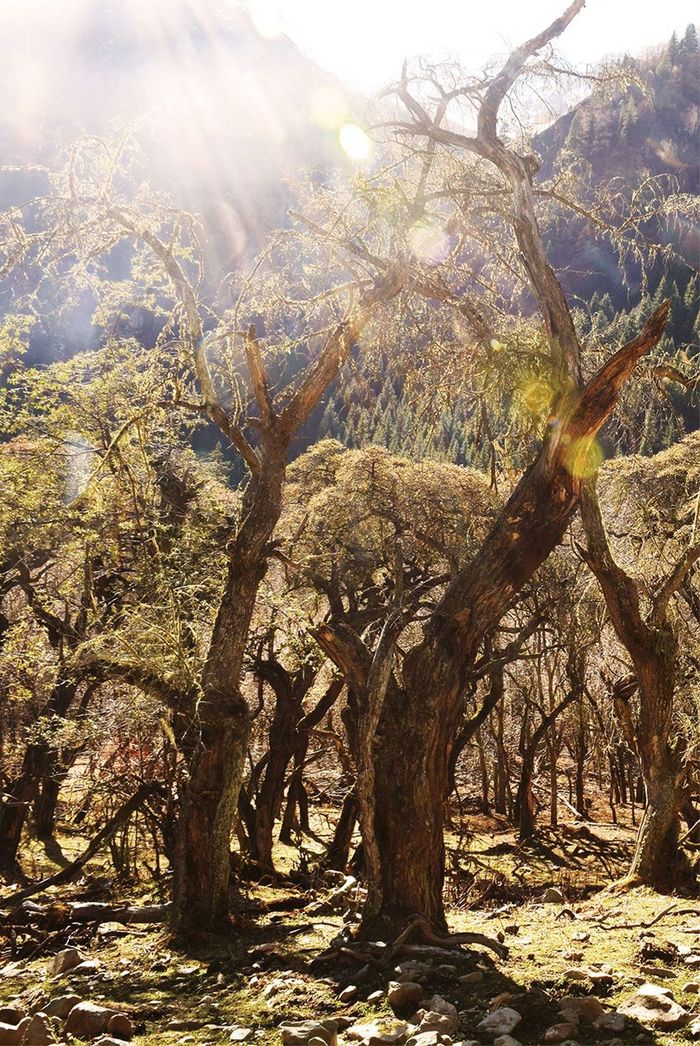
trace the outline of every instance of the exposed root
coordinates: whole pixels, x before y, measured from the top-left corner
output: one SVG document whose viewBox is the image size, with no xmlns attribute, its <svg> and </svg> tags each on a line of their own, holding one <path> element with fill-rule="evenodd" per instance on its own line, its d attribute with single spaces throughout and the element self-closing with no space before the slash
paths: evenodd
<svg viewBox="0 0 700 1046">
<path fill-rule="evenodd" d="M 385 968 L 400 955 L 432 954 L 445 958 L 454 958 L 455 950 L 461 951 L 461 945 L 475 945 L 489 949 L 502 959 L 508 956 L 508 947 L 490 936 L 475 932 L 455 933 L 440 933 L 424 916 L 414 916 L 404 927 L 391 943 L 360 941 L 337 940 L 327 950 L 312 961 L 312 965 L 322 965 L 343 960 L 362 965 L 363 969 L 356 976 L 355 981 Z"/>
<path fill-rule="evenodd" d="M 458 947 L 464 944 L 481 946 L 493 951 L 501 958 L 507 957 L 508 949 L 505 945 L 495 939 L 480 933 L 470 932 L 451 934 L 440 934 L 424 916 L 416 916 L 406 927 L 395 941 L 392 950 L 392 957 L 401 949 L 411 935 L 418 930 L 427 943 L 448 949 Z"/>
<path fill-rule="evenodd" d="M 673 914 L 676 916 L 693 914 L 694 915 L 700 915 L 700 908 L 679 908 L 676 901 L 663 910 L 652 919 L 645 922 L 630 923 L 608 924 L 602 920 L 598 922 L 605 930 L 626 929 L 649 929 L 668 915 Z"/>
<path fill-rule="evenodd" d="M 623 895 L 643 884 L 641 879 L 635 875 L 628 875 L 611 884 L 601 892 L 606 895 Z"/>
</svg>

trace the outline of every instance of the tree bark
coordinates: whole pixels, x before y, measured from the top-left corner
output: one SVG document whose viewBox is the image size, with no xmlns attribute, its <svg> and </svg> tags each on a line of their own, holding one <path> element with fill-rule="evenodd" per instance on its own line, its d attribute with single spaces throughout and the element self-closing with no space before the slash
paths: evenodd
<svg viewBox="0 0 700 1046">
<path fill-rule="evenodd" d="M 287 446 L 279 446 L 276 453 L 264 453 L 259 472 L 252 476 L 243 499 L 242 522 L 232 546 L 226 578 L 201 683 L 202 695 L 196 707 L 190 710 L 190 741 L 186 750 L 187 776 L 182 795 L 170 925 L 177 934 L 184 935 L 196 932 L 222 932 L 229 922 L 230 837 L 237 809 L 250 728 L 250 712 L 239 688 L 248 633 L 259 586 L 266 569 L 266 548 L 280 517 Z"/>
<path fill-rule="evenodd" d="M 652 599 L 650 613 L 642 615 L 638 585 L 614 560 L 608 541 L 593 483 L 585 487 L 581 513 L 588 546 L 580 552 L 600 584 L 614 630 L 629 654 L 635 669 L 635 676 L 619 679 L 613 687 L 613 703 L 622 732 L 639 757 L 645 787 L 646 801 L 628 879 L 664 889 L 673 883 L 679 864 L 678 842 L 683 791 L 682 753 L 671 737 L 677 662 L 677 640 L 667 610 L 670 597 L 678 588 L 700 554 L 698 546 L 686 550 L 677 565 Z M 637 688 L 639 693 L 639 711 L 635 722 L 629 700 Z"/>
<path fill-rule="evenodd" d="M 20 773 L 7 787 L 8 796 L 0 808 L 0 862 L 11 865 L 16 859 L 22 833 L 31 804 L 35 800 L 41 780 L 48 773 L 52 747 L 44 740 L 38 740 L 29 744 L 25 752 Z M 77 693 L 78 684 L 71 674 L 61 674 L 58 679 L 46 704 L 39 714 L 40 718 L 65 717 Z"/>
</svg>

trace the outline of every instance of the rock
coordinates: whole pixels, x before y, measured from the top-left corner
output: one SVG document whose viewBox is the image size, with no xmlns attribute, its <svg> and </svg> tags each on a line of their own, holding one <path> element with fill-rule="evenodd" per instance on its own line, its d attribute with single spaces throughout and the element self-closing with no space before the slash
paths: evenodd
<svg viewBox="0 0 700 1046">
<path fill-rule="evenodd" d="M 565 971 L 563 975 L 565 979 L 574 980 L 587 980 L 589 976 L 587 971 L 579 968 L 570 968 Z"/>
<path fill-rule="evenodd" d="M 230 1034 L 229 1041 L 234 1043 L 237 1042 L 244 1042 L 253 1036 L 253 1029 L 243 1027 L 233 1028 Z M 317 1041 L 325 1044 L 325 1041 L 317 1036 L 315 1037 Z M 313 1039 L 309 1041 L 313 1044 Z"/>
<path fill-rule="evenodd" d="M 700 955 L 692 954 L 687 956 L 683 958 L 684 965 L 691 969 L 696 969 L 700 968 Z"/>
<path fill-rule="evenodd" d="M 106 1033 L 109 1022 L 116 1012 L 112 1009 L 89 1002 L 80 1002 L 71 1009 L 66 1020 L 65 1032 L 79 1038 L 92 1039 L 102 1034 Z"/>
<path fill-rule="evenodd" d="M 460 1026 L 460 1020 L 456 1013 L 454 1015 L 441 1013 L 433 1010 L 422 1010 L 417 1011 L 412 1020 L 416 1024 L 416 1017 L 419 1017 L 418 1026 L 418 1031 L 423 1032 L 435 1032 L 442 1036 L 449 1037 L 458 1031 Z"/>
<path fill-rule="evenodd" d="M 499 1007 L 487 1015 L 477 1026 L 479 1030 L 494 1036 L 508 1035 L 517 1025 L 521 1019 L 521 1015 L 516 1011 L 509 1007 Z"/>
<path fill-rule="evenodd" d="M 315 1021 L 311 1020 L 297 1023 L 282 1023 L 278 1028 L 282 1038 L 283 1046 L 308 1046 L 309 1041 L 313 1038 L 319 1038 L 328 1046 L 337 1046 L 337 1021 L 331 1020 Z"/>
<path fill-rule="evenodd" d="M 380 1002 L 384 996 L 384 990 L 378 989 L 369 994 L 367 998 L 367 1002 L 374 1003 Z"/>
<path fill-rule="evenodd" d="M 639 1022 L 653 1027 L 668 1030 L 682 1027 L 691 1020 L 690 1014 L 681 1006 L 673 1000 L 672 994 L 668 988 L 650 984 L 644 984 L 638 990 L 636 994 L 628 998 L 623 1004 L 618 1007 L 618 1012 Z"/>
<path fill-rule="evenodd" d="M 53 958 L 50 971 L 52 976 L 58 976 L 71 970 L 84 962 L 84 958 L 78 949 L 71 947 L 59 951 Z"/>
<path fill-rule="evenodd" d="M 368 1046 L 393 1046 L 405 1043 L 411 1032 L 411 1027 L 404 1022 L 383 1021 L 352 1025 L 346 1030 L 345 1035 L 350 1041 L 359 1041 Z"/>
<path fill-rule="evenodd" d="M 576 1025 L 569 1022 L 563 1022 L 551 1026 L 544 1032 L 544 1043 L 561 1043 L 572 1037 L 576 1031 Z"/>
<path fill-rule="evenodd" d="M 123 1046 L 123 1040 L 118 1039 L 108 1035 L 103 1035 L 94 1041 L 93 1046 Z"/>
<path fill-rule="evenodd" d="M 425 1008 L 437 1013 L 453 1017 L 457 1017 L 457 1010 L 455 1006 L 436 993 L 429 1000 Z"/>
<path fill-rule="evenodd" d="M 677 975 L 673 970 L 648 964 L 640 967 L 642 973 L 648 977 L 662 979 L 675 979 Z"/>
<path fill-rule="evenodd" d="M 494 1046 L 520 1046 L 520 1042 L 509 1035 L 503 1035 L 498 1037 L 494 1041 Z"/>
<path fill-rule="evenodd" d="M 63 995 L 50 1000 L 43 1008 L 43 1012 L 52 1017 L 56 1017 L 62 1020 L 66 1019 L 71 1009 L 81 1001 L 80 997 L 76 995 Z"/>
<path fill-rule="evenodd" d="M 29 1021 L 23 1031 L 21 1040 L 20 1041 L 28 1046 L 47 1046 L 56 1042 L 48 1017 L 44 1012 L 37 1012 Z"/>
<path fill-rule="evenodd" d="M 76 975 L 85 976 L 94 975 L 100 971 L 100 963 L 96 960 L 86 960 L 81 962 L 67 971 L 71 976 Z"/>
<path fill-rule="evenodd" d="M 567 997 L 560 1001 L 560 1014 L 565 1021 L 576 1024 L 581 1020 L 587 1023 L 592 1023 L 604 1013 L 601 1002 L 594 996 L 584 996 L 580 997 Z"/>
<path fill-rule="evenodd" d="M 614 982 L 614 978 L 612 974 L 606 971 L 601 971 L 591 970 L 587 973 L 594 987 L 611 987 Z"/>
<path fill-rule="evenodd" d="M 436 1031 L 427 1031 L 425 1032 L 419 1032 L 409 1038 L 406 1043 L 406 1046 L 438 1046 L 441 1040 L 441 1036 Z"/>
<path fill-rule="evenodd" d="M 358 993 L 358 988 L 354 985 L 348 985 L 340 992 L 338 997 L 341 1002 L 345 1003 L 353 1000 Z"/>
<path fill-rule="evenodd" d="M 541 903 L 555 903 L 564 904 L 564 898 L 562 893 L 558 888 L 550 887 L 545 892 L 539 899 Z"/>
<path fill-rule="evenodd" d="M 21 1043 L 24 1032 L 32 1020 L 29 1016 L 15 1024 L 0 1024 L 0 1046 L 14 1046 Z"/>
<path fill-rule="evenodd" d="M 466 985 L 476 984 L 482 982 L 484 978 L 483 972 L 479 970 L 476 970 L 458 977 L 459 982 Z"/>
<path fill-rule="evenodd" d="M 573 962 L 580 962 L 583 958 L 583 952 L 579 951 L 575 951 L 571 950 L 573 951 L 568 951 L 563 954 L 563 958 L 568 961 Z"/>
<path fill-rule="evenodd" d="M 387 994 L 388 1001 L 392 1008 L 399 1011 L 410 1009 L 414 1010 L 424 997 L 424 989 L 420 984 L 410 981 L 391 981 L 389 984 Z"/>
<path fill-rule="evenodd" d="M 685 993 L 692 994 L 696 994 L 700 992 L 700 982 L 687 982 L 682 989 Z"/>
<path fill-rule="evenodd" d="M 4 1007 L 0 1008 L 0 1023 L 11 1025 L 17 1025 L 26 1015 L 26 1011 L 21 1007 L 14 1005 Z"/>
<path fill-rule="evenodd" d="M 314 1036 L 313 1038 L 308 1041 L 308 1046 L 326 1046 L 325 1041 L 318 1037 Z"/>
<path fill-rule="evenodd" d="M 612 1012 L 603 1014 L 593 1022 L 593 1026 L 596 1030 L 615 1033 L 621 1033 L 625 1030 L 626 1022 L 624 1015 L 616 1012 Z"/>
<path fill-rule="evenodd" d="M 696 1017 L 692 1022 L 688 1030 L 692 1038 L 700 1038 L 700 1017 Z"/>
<path fill-rule="evenodd" d="M 401 981 L 420 981 L 433 972 L 430 964 L 413 961 L 411 962 L 403 963 L 396 966 L 394 970 L 396 980 Z"/>
<path fill-rule="evenodd" d="M 108 1033 L 115 1038 L 128 1041 L 133 1037 L 133 1028 L 130 1020 L 124 1013 L 116 1013 L 110 1019 L 107 1026 Z"/>
</svg>

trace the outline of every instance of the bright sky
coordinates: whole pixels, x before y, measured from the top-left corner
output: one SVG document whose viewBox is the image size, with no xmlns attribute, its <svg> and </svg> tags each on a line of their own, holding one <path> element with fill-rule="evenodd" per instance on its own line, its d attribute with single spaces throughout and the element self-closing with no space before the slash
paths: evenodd
<svg viewBox="0 0 700 1046">
<path fill-rule="evenodd" d="M 477 69 L 491 56 L 501 54 L 548 25 L 566 7 L 565 0 L 363 0 L 250 0 L 250 8 L 261 30 L 280 28 L 316 61 L 342 79 L 364 89 L 375 88 L 396 79 L 404 58 L 424 54 L 434 58 L 458 56 L 467 68 Z M 664 0 L 660 4 L 645 0 L 590 0 L 563 36 L 559 45 L 562 53 L 574 64 L 595 63 L 605 56 L 627 52 L 635 55 L 648 47 L 665 42 L 674 30 L 680 33 L 698 16 L 697 0 Z"/>
</svg>

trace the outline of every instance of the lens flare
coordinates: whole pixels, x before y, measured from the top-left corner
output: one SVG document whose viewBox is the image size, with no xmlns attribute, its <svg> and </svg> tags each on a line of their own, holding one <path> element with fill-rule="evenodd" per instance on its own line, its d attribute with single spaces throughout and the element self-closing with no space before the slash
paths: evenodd
<svg viewBox="0 0 700 1046">
<path fill-rule="evenodd" d="M 582 480 L 592 477 L 599 469 L 604 459 L 604 453 L 598 440 L 594 437 L 585 437 L 573 440 L 566 449 L 564 457 L 564 463 L 566 468 L 575 479 Z"/>
<path fill-rule="evenodd" d="M 409 246 L 413 254 L 422 261 L 434 265 L 444 261 L 449 252 L 449 242 L 445 230 L 435 223 L 428 221 L 422 221 L 413 225 L 409 231 L 407 237 Z"/>
<path fill-rule="evenodd" d="M 542 378 L 536 378 L 524 385 L 521 390 L 521 396 L 524 407 L 532 414 L 537 416 L 541 416 L 548 413 L 554 398 L 554 390 L 548 381 Z"/>
<path fill-rule="evenodd" d="M 312 118 L 320 127 L 330 130 L 340 128 L 346 123 L 348 116 L 348 106 L 347 101 L 341 92 L 331 87 L 320 87 L 311 94 L 309 107 Z"/>
<path fill-rule="evenodd" d="M 254 27 L 260 36 L 266 39 L 274 39 L 282 35 L 283 25 L 275 5 L 269 0 L 249 0 L 248 11 Z"/>
<path fill-rule="evenodd" d="M 371 151 L 371 142 L 365 131 L 361 127 L 356 124 L 350 123 L 345 123 L 341 128 L 338 135 L 340 146 L 349 158 L 356 161 L 361 161 L 367 158 Z"/>
</svg>

